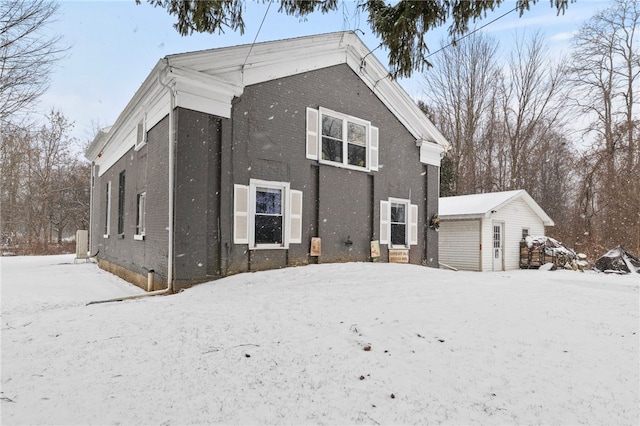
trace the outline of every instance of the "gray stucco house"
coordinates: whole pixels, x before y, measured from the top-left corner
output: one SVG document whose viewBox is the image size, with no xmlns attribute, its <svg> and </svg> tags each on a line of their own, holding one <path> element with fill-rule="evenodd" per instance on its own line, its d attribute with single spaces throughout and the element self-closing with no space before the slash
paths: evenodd
<svg viewBox="0 0 640 426">
<path fill-rule="evenodd" d="M 441 154 L 449 147 L 445 139 L 352 31 L 171 55 L 159 61 L 111 128 L 100 131 L 85 154 L 92 163 L 90 249 L 101 267 L 144 287 L 148 270 L 155 270 L 155 288 L 174 289 L 236 273 L 315 263 L 355 261 L 398 261 L 438 267 L 438 234 L 428 226 L 428 219 L 438 212 L 438 179 Z"/>
</svg>

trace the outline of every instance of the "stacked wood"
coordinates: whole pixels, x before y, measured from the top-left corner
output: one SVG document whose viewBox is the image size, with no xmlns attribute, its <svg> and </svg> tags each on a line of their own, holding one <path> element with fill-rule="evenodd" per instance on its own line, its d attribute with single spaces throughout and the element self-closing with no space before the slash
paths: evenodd
<svg viewBox="0 0 640 426">
<path fill-rule="evenodd" d="M 544 237 L 537 237 L 533 241 L 530 237 L 527 241 L 524 240 L 520 242 L 520 261 L 519 263 L 520 269 L 537 269 L 544 265 L 549 263 L 553 264 L 555 268 L 563 268 L 568 264 L 572 264 L 576 257 L 574 252 L 565 248 L 558 242 L 550 238 Z"/>
</svg>

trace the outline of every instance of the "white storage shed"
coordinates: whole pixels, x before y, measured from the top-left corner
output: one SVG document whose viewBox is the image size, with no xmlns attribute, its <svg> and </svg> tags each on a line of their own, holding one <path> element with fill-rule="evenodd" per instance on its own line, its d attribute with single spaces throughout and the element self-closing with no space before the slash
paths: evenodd
<svg viewBox="0 0 640 426">
<path fill-rule="evenodd" d="M 499 271 L 519 268 L 519 243 L 526 235 L 545 235 L 545 226 L 553 226 L 554 222 L 524 189 L 500 192 L 439 198 L 439 261 L 442 266 L 449 266 L 460 270 L 479 271 Z"/>
</svg>

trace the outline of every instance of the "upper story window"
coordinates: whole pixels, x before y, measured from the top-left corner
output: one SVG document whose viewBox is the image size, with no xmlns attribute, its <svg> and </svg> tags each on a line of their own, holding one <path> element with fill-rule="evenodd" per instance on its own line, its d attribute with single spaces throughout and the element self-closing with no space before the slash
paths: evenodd
<svg viewBox="0 0 640 426">
<path fill-rule="evenodd" d="M 137 151 L 145 145 L 147 141 L 146 117 L 146 113 L 138 123 L 136 129 L 136 141 L 134 149 Z"/>
<path fill-rule="evenodd" d="M 373 171 L 378 170 L 378 129 L 367 121 L 323 108 L 318 110 L 307 108 L 307 125 L 306 154 L 307 158 L 318 160 L 322 163 L 353 169 L 367 171 Z"/>
</svg>

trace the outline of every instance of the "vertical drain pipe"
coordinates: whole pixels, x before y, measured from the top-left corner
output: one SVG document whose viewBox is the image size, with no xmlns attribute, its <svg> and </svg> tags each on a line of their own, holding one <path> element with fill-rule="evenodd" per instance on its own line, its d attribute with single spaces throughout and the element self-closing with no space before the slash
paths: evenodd
<svg viewBox="0 0 640 426">
<path fill-rule="evenodd" d="M 162 82 L 161 77 L 161 72 L 158 73 L 158 81 L 162 86 L 166 88 L 170 98 L 169 121 L 169 145 L 168 156 L 169 179 L 168 221 L 168 248 L 167 271 L 167 293 L 173 293 L 173 265 L 174 243 L 174 189 L 175 173 L 174 158 L 175 150 L 174 145 L 175 141 L 174 130 L 174 120 L 175 94 L 172 88 L 167 84 Z M 170 72 L 170 68 L 168 58 L 164 58 L 166 73 Z"/>
</svg>

